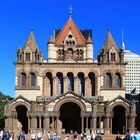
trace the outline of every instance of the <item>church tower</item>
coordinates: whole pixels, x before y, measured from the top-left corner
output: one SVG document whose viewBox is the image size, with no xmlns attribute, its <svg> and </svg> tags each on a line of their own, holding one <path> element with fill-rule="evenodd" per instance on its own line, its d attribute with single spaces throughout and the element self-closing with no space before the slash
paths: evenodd
<svg viewBox="0 0 140 140">
<path fill-rule="evenodd" d="M 39 49 L 35 39 L 33 31 L 31 31 L 26 43 L 25 44 L 25 45 L 22 50 L 20 47 L 17 52 L 17 61 L 18 63 L 22 62 L 26 63 L 37 62 L 42 62 L 42 55 Z"/>
<path fill-rule="evenodd" d="M 51 36 L 49 41 L 48 44 L 48 62 L 52 62 L 65 63 L 72 63 L 83 62 L 92 63 L 93 61 L 93 44 L 91 38 L 91 34 L 92 34 L 91 30 L 79 30 L 72 18 L 69 18 L 68 20 L 62 29 L 58 30 L 55 30 L 55 33 L 54 40 L 52 36 Z"/>
<path fill-rule="evenodd" d="M 103 47 L 99 53 L 98 54 L 98 63 L 102 64 L 117 63 L 123 63 L 124 61 L 123 57 L 124 51 L 125 50 L 121 47 L 119 50 L 112 35 L 110 29 L 108 29 L 108 31 Z"/>
</svg>

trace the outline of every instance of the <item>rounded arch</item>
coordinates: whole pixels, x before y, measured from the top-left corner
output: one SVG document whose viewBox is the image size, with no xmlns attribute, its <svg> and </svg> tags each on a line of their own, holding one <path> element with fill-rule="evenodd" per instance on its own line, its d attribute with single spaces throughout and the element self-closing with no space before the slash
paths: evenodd
<svg viewBox="0 0 140 140">
<path fill-rule="evenodd" d="M 46 74 L 49 73 L 53 74 L 52 75 L 52 77 L 55 77 L 56 75 L 55 71 L 54 73 L 53 70 L 49 69 L 48 70 L 44 70 L 42 73 L 42 77 L 46 78 Z"/>
<path fill-rule="evenodd" d="M 100 76 L 99 69 L 98 71 L 96 70 L 91 70 L 93 71 L 89 71 L 88 76 L 90 72 L 91 73 L 94 73 L 95 77 L 96 77 Z"/>
<path fill-rule="evenodd" d="M 121 133 L 119 134 L 124 134 L 127 129 L 126 114 L 127 111 L 125 110 L 127 110 L 126 105 L 125 105 L 121 103 L 118 103 L 113 106 L 113 104 L 111 110 L 112 110 L 111 112 L 112 118 L 112 133 L 114 134 Z"/>
<path fill-rule="evenodd" d="M 16 108 L 19 106 L 23 106 L 27 108 L 27 111 L 30 111 L 31 107 L 30 104 L 29 104 L 25 102 L 19 101 L 21 102 L 14 103 L 11 107 L 11 111 L 16 111 Z"/>
<path fill-rule="evenodd" d="M 76 98 L 70 97 L 66 97 L 64 98 L 59 100 L 55 105 L 53 111 L 57 111 L 58 112 L 59 111 L 61 106 L 65 103 L 71 102 L 76 104 L 80 107 L 81 111 L 82 112 L 86 111 L 86 106 L 83 104 L 85 103 L 83 103 L 79 100 Z"/>
</svg>

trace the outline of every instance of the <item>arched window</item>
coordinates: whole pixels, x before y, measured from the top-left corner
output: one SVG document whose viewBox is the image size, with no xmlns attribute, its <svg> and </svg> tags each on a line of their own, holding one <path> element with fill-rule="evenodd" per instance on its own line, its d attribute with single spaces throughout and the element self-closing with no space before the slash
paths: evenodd
<svg viewBox="0 0 140 140">
<path fill-rule="evenodd" d="M 89 87 L 91 88 L 89 89 L 91 94 L 89 95 L 94 96 L 96 95 L 95 90 L 96 92 L 96 88 L 95 83 L 96 85 L 95 78 L 95 74 L 91 72 L 90 72 L 88 76 L 89 76 L 90 83 Z"/>
<path fill-rule="evenodd" d="M 34 73 L 31 73 L 31 86 L 36 86 L 36 77 Z"/>
<path fill-rule="evenodd" d="M 105 84 L 107 88 L 111 88 L 112 84 L 112 78 L 110 74 L 108 72 L 105 77 Z"/>
<path fill-rule="evenodd" d="M 68 85 L 68 89 L 73 91 L 74 89 L 74 81 L 73 74 L 72 73 L 68 73 L 67 78 Z"/>
<path fill-rule="evenodd" d="M 79 73 L 78 76 L 78 94 L 80 95 L 84 95 L 84 86 L 85 88 L 84 83 L 84 74 L 83 73 Z"/>
<path fill-rule="evenodd" d="M 26 79 L 26 75 L 27 74 L 23 73 L 21 75 L 21 84 L 22 86 L 26 86 L 27 78 Z"/>
<path fill-rule="evenodd" d="M 120 74 L 116 73 L 118 74 L 115 74 L 115 87 L 119 88 L 120 86 L 121 88 L 121 79 Z"/>
<path fill-rule="evenodd" d="M 46 74 L 46 82 L 47 90 L 46 88 L 48 95 L 53 96 L 53 82 L 52 73 L 48 72 Z"/>
<path fill-rule="evenodd" d="M 30 61 L 30 53 L 26 53 L 25 55 L 26 61 Z"/>
<path fill-rule="evenodd" d="M 62 95 L 63 93 L 63 77 L 62 73 L 58 73 L 57 76 L 58 90 L 58 95 Z"/>
<path fill-rule="evenodd" d="M 115 61 L 116 60 L 116 56 L 115 53 L 111 53 L 111 61 Z"/>
</svg>

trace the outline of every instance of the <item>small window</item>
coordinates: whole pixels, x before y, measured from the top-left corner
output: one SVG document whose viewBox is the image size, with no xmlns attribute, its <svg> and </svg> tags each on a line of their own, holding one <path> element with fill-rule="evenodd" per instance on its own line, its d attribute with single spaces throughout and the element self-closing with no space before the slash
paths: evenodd
<svg viewBox="0 0 140 140">
<path fill-rule="evenodd" d="M 30 53 L 26 53 L 26 57 L 25 55 L 26 58 L 26 61 L 30 61 Z"/>
<path fill-rule="evenodd" d="M 22 81 L 21 85 L 23 86 L 26 86 L 26 75 L 27 74 L 23 73 L 21 75 L 21 83 Z"/>
<path fill-rule="evenodd" d="M 110 74 L 108 72 L 105 77 L 105 84 L 107 88 L 111 88 L 112 84 L 112 78 Z"/>
<path fill-rule="evenodd" d="M 36 84 L 36 77 L 34 73 L 31 73 L 31 86 L 35 86 Z"/>
</svg>

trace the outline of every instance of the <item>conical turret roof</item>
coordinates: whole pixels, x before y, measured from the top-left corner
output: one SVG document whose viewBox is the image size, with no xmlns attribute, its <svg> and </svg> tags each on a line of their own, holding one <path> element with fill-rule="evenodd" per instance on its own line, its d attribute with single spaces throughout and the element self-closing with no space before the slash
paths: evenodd
<svg viewBox="0 0 140 140">
<path fill-rule="evenodd" d="M 39 49 L 34 36 L 33 30 L 31 30 L 28 38 L 24 47 L 25 50 L 28 46 L 32 51 L 40 50 Z"/>
<path fill-rule="evenodd" d="M 110 29 L 108 29 L 108 32 L 103 46 L 104 50 L 108 50 L 113 47 L 116 49 L 118 49 L 118 48 L 111 33 Z"/>
</svg>

